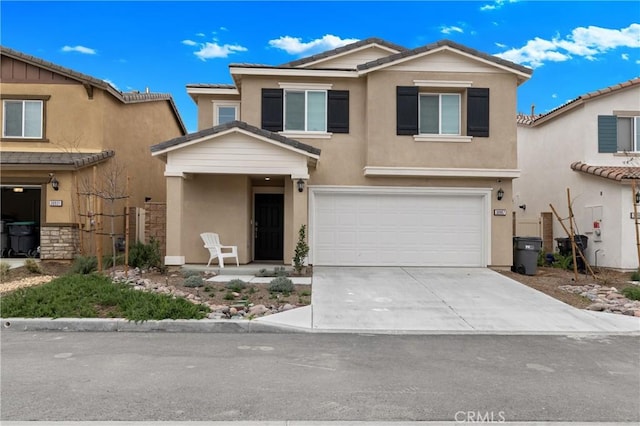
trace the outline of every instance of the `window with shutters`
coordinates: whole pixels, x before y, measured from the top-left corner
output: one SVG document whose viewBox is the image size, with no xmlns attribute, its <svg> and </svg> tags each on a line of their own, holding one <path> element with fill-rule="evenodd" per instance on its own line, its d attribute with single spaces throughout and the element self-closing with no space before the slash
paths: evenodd
<svg viewBox="0 0 640 426">
<path fill-rule="evenodd" d="M 284 90 L 284 132 L 292 131 L 307 132 L 327 132 L 327 92 L 314 90 Z"/>
<path fill-rule="evenodd" d="M 471 88 L 471 82 L 464 82 L 416 81 L 414 86 L 397 86 L 397 135 L 412 135 L 416 141 L 452 142 L 469 142 L 475 137 L 489 137 L 489 88 Z"/>
<path fill-rule="evenodd" d="M 636 116 L 637 117 L 617 117 L 617 152 L 640 152 L 640 117 Z"/>
</svg>

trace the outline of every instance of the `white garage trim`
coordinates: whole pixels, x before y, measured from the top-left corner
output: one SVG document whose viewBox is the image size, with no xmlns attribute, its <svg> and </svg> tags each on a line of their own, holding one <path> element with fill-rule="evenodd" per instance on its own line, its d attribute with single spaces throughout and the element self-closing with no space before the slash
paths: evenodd
<svg viewBox="0 0 640 426">
<path fill-rule="evenodd" d="M 478 241 L 479 245 L 476 260 L 472 266 L 486 267 L 491 261 L 490 255 L 491 239 L 491 217 L 490 213 L 491 205 L 491 188 L 426 187 L 422 188 L 409 187 L 333 186 L 312 186 L 308 186 L 309 192 L 309 244 L 310 248 L 309 259 L 310 263 L 314 264 L 315 251 L 318 240 L 318 233 L 319 224 L 317 215 L 319 202 L 317 197 L 330 194 L 377 195 L 417 195 L 439 197 L 454 197 L 459 198 L 463 201 L 468 201 L 480 215 L 477 224 L 477 229 L 480 234 Z M 408 261 L 406 266 L 419 265 L 419 261 Z M 479 203 L 472 202 L 474 197 Z"/>
</svg>

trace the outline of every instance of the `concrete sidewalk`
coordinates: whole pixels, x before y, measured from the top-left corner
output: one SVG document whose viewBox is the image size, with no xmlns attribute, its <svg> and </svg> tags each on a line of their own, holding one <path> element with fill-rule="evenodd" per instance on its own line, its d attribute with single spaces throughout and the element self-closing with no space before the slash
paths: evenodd
<svg viewBox="0 0 640 426">
<path fill-rule="evenodd" d="M 263 324 L 324 332 L 410 333 L 425 334 L 532 334 L 609 333 L 640 334 L 640 318 L 577 309 L 486 268 L 411 268 L 389 267 L 366 268 L 352 267 L 314 267 L 312 306 L 258 319 Z"/>
</svg>

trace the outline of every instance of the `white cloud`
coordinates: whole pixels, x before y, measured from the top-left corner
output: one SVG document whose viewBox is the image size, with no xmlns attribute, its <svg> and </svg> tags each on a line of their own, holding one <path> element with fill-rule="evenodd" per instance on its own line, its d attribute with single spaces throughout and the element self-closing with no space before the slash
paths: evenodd
<svg viewBox="0 0 640 426">
<path fill-rule="evenodd" d="M 492 3 L 486 4 L 480 7 L 481 12 L 482 11 L 489 11 L 498 9 L 502 8 L 505 4 L 510 3 L 515 3 L 518 1 L 516 0 L 496 0 Z"/>
<path fill-rule="evenodd" d="M 196 46 L 197 44 L 196 42 L 191 40 L 186 39 L 181 42 L 181 43 L 185 45 L 192 46 Z"/>
<path fill-rule="evenodd" d="M 67 46 L 67 45 L 62 48 L 62 52 L 77 52 L 79 53 L 92 55 L 97 54 L 97 51 L 94 49 L 79 45 L 75 46 Z"/>
<path fill-rule="evenodd" d="M 231 45 L 227 44 L 221 45 L 216 42 L 213 43 L 207 42 L 203 44 L 200 44 L 201 48 L 194 53 L 197 57 L 204 61 L 208 59 L 217 58 L 227 58 L 230 54 L 247 51 L 248 49 L 242 46 L 238 45 Z"/>
<path fill-rule="evenodd" d="M 297 37 L 285 36 L 269 41 L 270 46 L 283 50 L 290 54 L 296 55 L 317 53 L 323 51 L 330 50 L 349 44 L 359 41 L 358 39 L 342 39 L 337 36 L 328 34 L 320 38 L 304 43 L 301 38 Z"/>
<path fill-rule="evenodd" d="M 621 58 L 626 61 L 630 60 L 629 59 L 629 54 L 623 53 L 622 55 L 621 53 Z"/>
<path fill-rule="evenodd" d="M 550 96 L 554 99 L 555 99 L 559 96 L 555 93 L 554 93 Z"/>
<path fill-rule="evenodd" d="M 442 26 L 440 30 L 442 34 L 450 34 L 454 32 L 460 33 L 464 33 L 463 29 L 459 27 L 455 26 L 447 26 L 449 27 Z"/>
<path fill-rule="evenodd" d="M 536 68 L 547 62 L 559 62 L 566 61 L 574 57 L 583 57 L 589 60 L 596 60 L 598 55 L 619 47 L 640 48 L 640 24 L 635 23 L 621 30 L 602 28 L 593 26 L 576 28 L 568 35 L 562 38 L 558 34 L 549 41 L 538 37 L 528 41 L 524 47 L 511 49 L 495 55 L 507 60 Z"/>
<path fill-rule="evenodd" d="M 116 90 L 120 91 L 120 90 L 116 84 L 112 81 L 108 79 L 103 79 L 103 81 L 109 84 L 115 88 Z"/>
<path fill-rule="evenodd" d="M 205 34 L 200 32 L 201 33 L 196 33 L 195 35 L 199 37 L 205 37 Z"/>
<path fill-rule="evenodd" d="M 495 42 L 497 43 L 494 43 L 497 47 L 502 48 L 506 48 L 507 46 L 506 44 Z"/>
</svg>

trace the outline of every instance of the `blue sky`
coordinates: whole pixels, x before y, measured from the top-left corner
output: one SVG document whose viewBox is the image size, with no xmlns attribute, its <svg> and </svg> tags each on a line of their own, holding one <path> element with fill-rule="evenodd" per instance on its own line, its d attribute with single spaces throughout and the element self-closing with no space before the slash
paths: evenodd
<svg viewBox="0 0 640 426">
<path fill-rule="evenodd" d="M 196 106 L 186 93 L 186 83 L 232 83 L 228 70 L 229 63 L 256 63 L 276 65 L 364 38 L 378 37 L 411 49 L 442 39 L 449 39 L 475 49 L 507 59 L 534 69 L 533 77 L 521 86 L 518 93 L 518 111 L 528 113 L 533 103 L 539 113 L 550 110 L 580 95 L 640 76 L 640 1 L 576 1 L 554 2 L 499 0 L 475 1 L 347 2 L 339 1 L 317 2 L 293 1 L 280 2 L 218 1 L 177 2 L 161 1 L 123 2 L 40 2 L 3 0 L 0 4 L 0 44 L 107 81 L 122 91 L 148 89 L 172 94 L 189 132 L 197 130 Z"/>
</svg>

